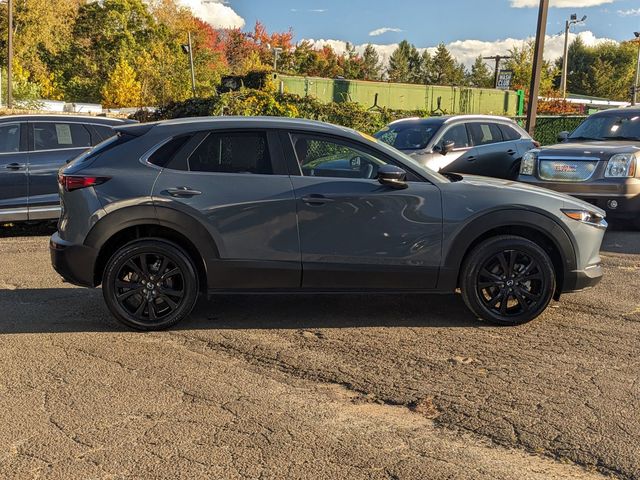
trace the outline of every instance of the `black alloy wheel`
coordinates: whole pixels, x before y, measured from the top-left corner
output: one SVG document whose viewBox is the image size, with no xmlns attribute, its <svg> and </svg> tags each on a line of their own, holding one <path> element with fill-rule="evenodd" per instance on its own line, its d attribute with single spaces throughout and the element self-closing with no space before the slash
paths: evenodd
<svg viewBox="0 0 640 480">
<path fill-rule="evenodd" d="M 514 325 L 525 323 L 537 317 L 548 306 L 555 290 L 555 272 L 549 255 L 538 244 L 521 237 L 501 236 L 492 238 L 478 245 L 469 255 L 465 262 L 461 276 L 461 288 L 465 302 L 469 308 L 481 318 L 501 324 Z"/>
<path fill-rule="evenodd" d="M 175 324 L 190 313 L 197 299 L 197 276 L 193 263 L 187 254 L 179 246 L 160 240 L 142 240 L 127 244 L 115 253 L 109 261 L 105 270 L 103 281 L 103 293 L 109 309 L 118 319 L 128 326 L 143 330 L 156 330 L 163 329 Z"/>
</svg>

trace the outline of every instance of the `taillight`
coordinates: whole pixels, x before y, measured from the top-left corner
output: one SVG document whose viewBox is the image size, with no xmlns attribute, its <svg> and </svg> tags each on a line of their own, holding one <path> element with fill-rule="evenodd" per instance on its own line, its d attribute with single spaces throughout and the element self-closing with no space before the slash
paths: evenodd
<svg viewBox="0 0 640 480">
<path fill-rule="evenodd" d="M 58 179 L 59 184 L 63 187 L 65 191 L 69 192 L 75 190 L 98 185 L 104 183 L 110 179 L 110 177 L 79 176 L 74 176 L 59 174 Z"/>
<path fill-rule="evenodd" d="M 532 140 L 532 142 L 535 148 L 539 148 L 541 147 L 541 143 L 535 140 Z"/>
</svg>

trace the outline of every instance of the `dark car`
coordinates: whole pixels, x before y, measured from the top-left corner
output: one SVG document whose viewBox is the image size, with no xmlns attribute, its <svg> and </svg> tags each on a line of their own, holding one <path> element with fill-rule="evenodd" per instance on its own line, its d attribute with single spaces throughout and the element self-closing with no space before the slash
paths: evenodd
<svg viewBox="0 0 640 480">
<path fill-rule="evenodd" d="M 560 144 L 532 150 L 525 155 L 518 180 L 562 192 L 582 199 L 606 211 L 611 218 L 631 223 L 640 229 L 640 108 L 627 108 L 604 111 L 590 116 L 573 133 L 563 132 L 559 136 Z"/>
<path fill-rule="evenodd" d="M 16 222 L 20 221 L 57 219 L 60 211 L 57 182 L 57 172 L 60 167 L 84 151 L 114 135 L 113 127 L 131 123 L 130 121 L 100 117 L 61 115 L 26 115 L 0 117 L 0 222 Z"/>
<path fill-rule="evenodd" d="M 481 115 L 460 115 L 454 116 L 403 119 L 393 122 L 375 135 L 375 137 L 403 152 L 424 166 L 441 173 L 450 172 L 479 175 L 509 179 L 517 178 L 522 157 L 529 150 L 539 145 L 516 122 L 504 117 Z"/>
<path fill-rule="evenodd" d="M 177 120 L 117 128 L 119 135 L 72 162 L 59 173 L 62 214 L 50 243 L 53 267 L 69 282 L 89 287 L 102 284 L 103 295 L 112 314 L 126 325 L 143 330 L 170 327 L 190 313 L 199 294 L 267 293 L 315 293 L 358 292 L 451 293 L 460 288 L 465 302 L 479 318 L 510 325 L 531 321 L 545 309 L 552 297 L 594 285 L 602 275 L 599 252 L 606 225 L 602 211 L 577 199 L 509 181 L 479 177 L 444 176 L 426 169 L 389 145 L 352 130 L 318 122 L 291 119 L 222 117 Z"/>
</svg>

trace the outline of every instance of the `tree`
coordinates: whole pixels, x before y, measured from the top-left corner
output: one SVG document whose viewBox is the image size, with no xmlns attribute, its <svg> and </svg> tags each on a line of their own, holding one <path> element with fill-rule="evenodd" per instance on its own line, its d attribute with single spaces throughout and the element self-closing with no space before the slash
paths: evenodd
<svg viewBox="0 0 640 480">
<path fill-rule="evenodd" d="M 431 79 L 433 84 L 438 85 L 462 85 L 465 83 L 466 71 L 462 64 L 458 64 L 446 47 L 444 43 L 440 43 L 437 48 L 433 56 L 432 63 L 432 72 Z"/>
<path fill-rule="evenodd" d="M 532 40 L 523 44 L 522 47 L 513 47 L 509 52 L 510 59 L 505 62 L 505 69 L 513 71 L 513 75 L 511 84 L 513 89 L 518 89 L 529 90 L 533 67 L 534 44 Z M 548 61 L 544 61 L 542 67 L 540 87 L 540 92 L 542 96 L 553 94 L 553 79 L 555 75 L 555 69 Z"/>
<path fill-rule="evenodd" d="M 478 88 L 494 88 L 494 76 L 489 68 L 486 64 L 481 55 L 479 55 L 472 66 L 470 74 L 468 76 L 468 82 L 470 86 Z"/>
<path fill-rule="evenodd" d="M 369 43 L 364 50 L 363 59 L 363 76 L 365 80 L 381 80 L 382 67 L 379 56 L 374 46 Z"/>
<path fill-rule="evenodd" d="M 408 41 L 403 40 L 394 51 L 389 58 L 388 77 L 391 82 L 409 83 L 411 78 L 411 63 L 410 65 L 412 50 L 412 46 Z"/>
<path fill-rule="evenodd" d="M 136 107 L 141 107 L 142 88 L 134 70 L 124 58 L 120 58 L 108 79 L 107 83 L 102 88 L 102 97 L 103 103 L 106 108 Z"/>
<path fill-rule="evenodd" d="M 433 67 L 433 59 L 426 48 L 423 52 L 421 57 L 419 78 L 417 83 L 428 85 L 432 83 Z"/>
</svg>

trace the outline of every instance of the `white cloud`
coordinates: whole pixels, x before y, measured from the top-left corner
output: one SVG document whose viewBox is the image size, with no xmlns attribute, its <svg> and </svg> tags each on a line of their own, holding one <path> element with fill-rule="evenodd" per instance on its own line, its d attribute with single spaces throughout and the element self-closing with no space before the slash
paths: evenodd
<svg viewBox="0 0 640 480">
<path fill-rule="evenodd" d="M 478 56 L 506 55 L 511 48 L 516 47 L 520 48 L 528 41 L 534 39 L 532 37 L 522 39 L 508 38 L 490 42 L 472 39 L 455 41 L 446 45 L 449 50 L 457 60 L 470 67 Z M 562 56 L 564 45 L 564 36 L 560 35 L 546 36 L 544 55 L 546 59 L 552 61 Z M 326 45 L 330 46 L 339 54 L 346 52 L 346 41 L 331 39 L 306 39 L 314 48 L 319 49 Z M 614 40 L 596 37 L 591 31 L 583 31 L 578 34 L 570 33 L 570 43 L 578 36 L 588 46 Z M 378 53 L 383 63 L 387 66 L 389 57 L 397 47 L 397 43 L 390 44 L 372 44 Z M 355 51 L 362 55 L 367 44 L 355 45 Z M 429 46 L 417 49 L 421 52 L 427 50 L 432 54 L 437 47 Z"/>
<path fill-rule="evenodd" d="M 327 9 L 311 9 L 303 10 L 296 8 L 291 8 L 290 11 L 296 13 L 301 12 L 320 13 L 324 13 L 328 11 Z"/>
<path fill-rule="evenodd" d="M 550 0 L 550 7 L 565 8 L 577 7 L 586 8 L 606 4 L 614 3 L 615 0 Z M 515 8 L 528 8 L 537 7 L 541 4 L 539 0 L 511 0 L 511 6 Z"/>
<path fill-rule="evenodd" d="M 376 29 L 370 32 L 369 31 L 369 36 L 379 36 L 389 32 L 402 32 L 403 30 L 399 28 L 387 27 L 381 27 L 383 28 Z"/>
<path fill-rule="evenodd" d="M 226 29 L 241 28 L 245 25 L 245 20 L 234 11 L 230 6 L 226 5 L 224 0 L 178 0 L 178 3 L 191 9 L 194 15 L 216 28 Z"/>
<path fill-rule="evenodd" d="M 621 16 L 640 16 L 640 8 L 636 8 L 638 9 L 618 10 L 617 13 Z"/>
</svg>

